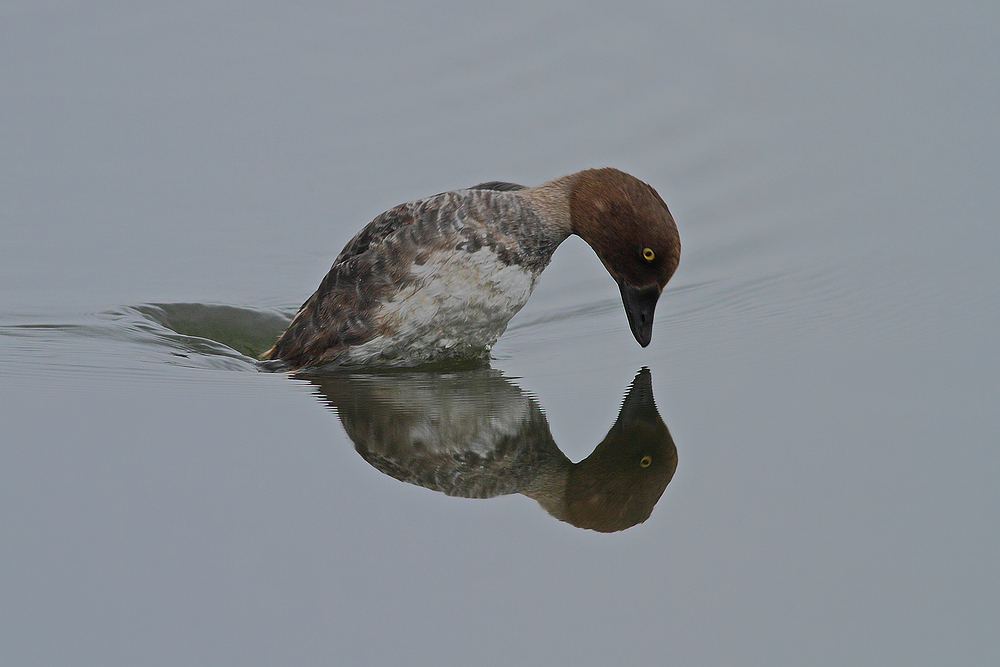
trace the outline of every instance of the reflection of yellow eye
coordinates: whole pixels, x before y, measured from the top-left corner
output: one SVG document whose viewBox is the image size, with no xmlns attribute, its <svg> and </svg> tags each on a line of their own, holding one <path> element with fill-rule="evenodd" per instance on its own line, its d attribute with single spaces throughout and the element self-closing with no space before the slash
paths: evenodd
<svg viewBox="0 0 1000 667">
<path fill-rule="evenodd" d="M 651 456 L 647 455 L 640 460 L 640 466 L 644 468 L 651 466 L 652 460 Z"/>
<path fill-rule="evenodd" d="M 650 248 L 647 247 L 643 249 L 642 254 L 645 260 L 652 261 L 655 257 L 654 251 Z"/>
</svg>

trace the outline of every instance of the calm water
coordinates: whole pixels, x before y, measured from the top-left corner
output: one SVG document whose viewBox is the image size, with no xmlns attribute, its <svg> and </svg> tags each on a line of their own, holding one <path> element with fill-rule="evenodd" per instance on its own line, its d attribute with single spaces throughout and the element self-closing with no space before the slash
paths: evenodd
<svg viewBox="0 0 1000 667">
<path fill-rule="evenodd" d="M 480 10 L 446 2 L 355 8 L 279 3 L 176 3 L 146 8 L 52 1 L 0 8 L 0 544 L 0 662 L 13 665 L 430 664 L 992 664 L 1000 661 L 1000 451 L 1000 227 L 999 8 L 988 3 L 958 5 L 739 3 L 625 4 L 517 3 Z M 641 350 L 631 337 L 614 284 L 585 243 L 568 240 L 485 366 L 315 378 L 260 372 L 255 362 L 356 230 L 392 204 L 495 178 L 533 184 L 583 167 L 614 165 L 653 183 L 671 207 L 685 244 L 680 268 L 661 299 L 652 346 Z M 638 525 L 607 534 L 575 526 L 573 509 L 549 491 L 560 488 L 616 489 L 629 508 L 601 513 Z M 617 472 L 620 454 L 630 447 L 649 466 Z"/>
</svg>

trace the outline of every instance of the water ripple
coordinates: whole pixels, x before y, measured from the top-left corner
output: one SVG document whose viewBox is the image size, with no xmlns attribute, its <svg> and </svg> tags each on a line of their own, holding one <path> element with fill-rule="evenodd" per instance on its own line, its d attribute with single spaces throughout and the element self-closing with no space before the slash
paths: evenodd
<svg viewBox="0 0 1000 667">
<path fill-rule="evenodd" d="M 0 315 L 0 360 L 6 372 L 33 375 L 57 370 L 62 373 L 105 371 L 135 374 L 154 373 L 166 367 L 254 371 L 258 369 L 257 356 L 269 347 L 287 324 L 291 315 L 282 311 L 191 303 L 125 306 L 98 313 L 69 315 Z"/>
</svg>

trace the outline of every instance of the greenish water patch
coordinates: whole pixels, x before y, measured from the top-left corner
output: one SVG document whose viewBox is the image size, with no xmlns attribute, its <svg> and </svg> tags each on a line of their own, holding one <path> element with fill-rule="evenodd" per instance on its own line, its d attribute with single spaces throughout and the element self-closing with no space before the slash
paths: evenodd
<svg viewBox="0 0 1000 667">
<path fill-rule="evenodd" d="M 174 304 L 151 304 L 133 307 L 135 310 L 165 328 L 182 336 L 218 342 L 248 357 L 257 358 L 272 346 L 291 320 L 291 316 L 275 311 L 250 309 L 231 306 L 194 303 L 178 303 Z"/>
</svg>

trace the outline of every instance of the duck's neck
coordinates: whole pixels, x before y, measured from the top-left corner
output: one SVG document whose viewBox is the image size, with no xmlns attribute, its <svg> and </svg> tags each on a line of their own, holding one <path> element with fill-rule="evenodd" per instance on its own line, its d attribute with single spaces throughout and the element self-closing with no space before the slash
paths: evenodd
<svg viewBox="0 0 1000 667">
<path fill-rule="evenodd" d="M 551 515 L 560 521 L 568 521 L 568 510 L 566 500 L 566 489 L 569 472 L 575 464 L 564 457 L 562 460 L 553 461 L 544 466 L 537 476 L 524 488 L 519 490 L 519 493 L 536 501 Z"/>
<path fill-rule="evenodd" d="M 572 228 L 570 214 L 570 194 L 580 174 L 576 173 L 563 176 L 546 182 L 540 185 L 519 191 L 518 195 L 529 201 L 538 214 L 554 233 L 567 237 L 574 232 Z"/>
</svg>

